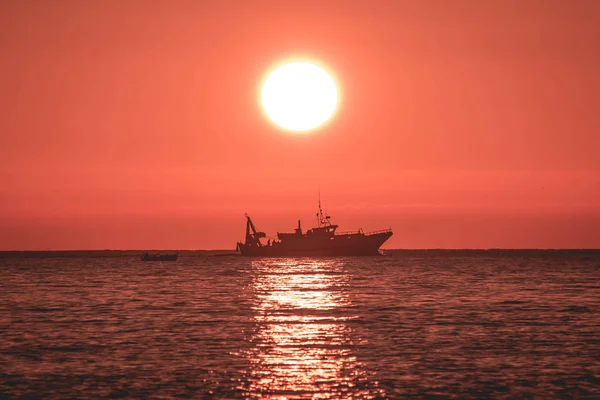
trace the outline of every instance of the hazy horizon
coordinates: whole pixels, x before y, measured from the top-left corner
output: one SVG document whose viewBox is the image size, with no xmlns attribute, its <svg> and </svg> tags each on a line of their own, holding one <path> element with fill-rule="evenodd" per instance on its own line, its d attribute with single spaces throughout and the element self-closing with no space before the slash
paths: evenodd
<svg viewBox="0 0 600 400">
<path fill-rule="evenodd" d="M 476 2 L 459 0 L 453 3 L 400 1 L 287 3 L 274 1 L 244 2 L 141 2 L 7 1 L 0 4 L 0 88 L 0 249 L 121 247 L 158 248 L 234 247 L 244 234 L 244 212 L 250 213 L 259 229 L 270 234 L 293 230 L 299 217 L 307 229 L 312 225 L 318 191 L 340 230 L 377 230 L 391 226 L 395 233 L 385 245 L 396 248 L 600 248 L 600 117 L 600 79 L 597 71 L 600 64 L 600 3 L 583 1 L 509 2 L 501 1 Z M 332 119 L 308 135 L 284 132 L 265 117 L 258 96 L 262 79 L 273 66 L 296 56 L 323 64 L 337 83 L 340 101 Z"/>
<path fill-rule="evenodd" d="M 0 254 L 5 253 L 68 253 L 72 252 L 87 253 L 117 252 L 128 253 L 149 252 L 170 252 L 177 251 L 181 253 L 208 252 L 208 253 L 221 252 L 227 252 L 232 255 L 236 254 L 235 249 L 221 248 L 207 249 L 198 248 L 194 249 L 190 248 L 144 248 L 134 249 L 99 248 L 95 249 L 18 249 L 0 250 Z M 385 252 L 389 251 L 396 252 L 456 252 L 491 252 L 495 251 L 522 252 L 575 252 L 579 251 L 588 252 L 593 252 L 600 251 L 600 248 L 589 248 L 585 247 L 581 248 L 391 248 L 383 246 L 380 249 Z"/>
</svg>

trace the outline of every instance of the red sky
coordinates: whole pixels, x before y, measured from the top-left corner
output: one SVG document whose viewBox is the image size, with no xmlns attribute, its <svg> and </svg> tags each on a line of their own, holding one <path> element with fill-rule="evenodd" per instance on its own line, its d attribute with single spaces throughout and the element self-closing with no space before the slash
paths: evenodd
<svg viewBox="0 0 600 400">
<path fill-rule="evenodd" d="M 300 217 L 307 228 L 313 223 L 318 187 L 330 214 L 341 230 L 393 228 L 395 233 L 386 248 L 600 247 L 600 3 L 592 1 L 266 1 L 48 1 L 6 0 L 0 6 L 0 249 L 233 248 L 244 233 L 244 212 L 250 213 L 259 228 L 269 233 L 292 230 Z M 267 70 L 287 57 L 311 57 L 328 67 L 340 85 L 341 103 L 333 121 L 311 135 L 289 135 L 264 118 L 258 99 L 259 83 Z"/>
</svg>

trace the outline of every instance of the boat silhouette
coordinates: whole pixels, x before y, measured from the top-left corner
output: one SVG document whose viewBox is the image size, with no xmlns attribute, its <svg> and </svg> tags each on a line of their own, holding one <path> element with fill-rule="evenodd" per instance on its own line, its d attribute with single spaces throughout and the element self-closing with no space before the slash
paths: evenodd
<svg viewBox="0 0 600 400">
<path fill-rule="evenodd" d="M 237 243 L 236 250 L 245 256 L 282 257 L 327 256 L 352 256 L 377 255 L 382 244 L 393 235 L 392 228 L 366 233 L 361 230 L 350 232 L 336 233 L 338 225 L 332 224 L 330 216 L 323 214 L 319 199 L 319 211 L 317 215 L 317 226 L 303 233 L 300 220 L 298 220 L 298 226 L 293 233 L 277 233 L 277 241 L 268 239 L 266 244 L 260 240 L 266 238 L 266 234 L 257 230 L 250 216 L 246 214 L 246 230 L 245 241 Z"/>
<path fill-rule="evenodd" d="M 141 261 L 176 261 L 178 257 L 178 252 L 171 254 L 161 254 L 157 253 L 153 254 L 147 252 L 141 255 Z"/>
</svg>

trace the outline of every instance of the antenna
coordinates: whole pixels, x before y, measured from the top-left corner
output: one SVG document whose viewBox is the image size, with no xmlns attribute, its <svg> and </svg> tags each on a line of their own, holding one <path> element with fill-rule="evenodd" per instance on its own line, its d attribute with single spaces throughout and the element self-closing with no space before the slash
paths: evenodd
<svg viewBox="0 0 600 400">
<path fill-rule="evenodd" d="M 319 211 L 317 214 L 318 227 L 320 227 L 321 226 L 322 218 L 321 199 L 320 196 L 320 186 L 318 186 L 318 203 Z"/>
<path fill-rule="evenodd" d="M 320 190 L 320 186 L 318 189 L 318 200 L 319 210 L 321 209 L 321 205 Z"/>
<path fill-rule="evenodd" d="M 318 205 L 319 209 L 317 215 L 317 223 L 319 228 L 323 226 L 330 226 L 331 224 L 329 220 L 331 218 L 326 214 L 328 213 L 323 214 L 320 195 L 320 189 L 319 187 L 318 196 Z"/>
</svg>

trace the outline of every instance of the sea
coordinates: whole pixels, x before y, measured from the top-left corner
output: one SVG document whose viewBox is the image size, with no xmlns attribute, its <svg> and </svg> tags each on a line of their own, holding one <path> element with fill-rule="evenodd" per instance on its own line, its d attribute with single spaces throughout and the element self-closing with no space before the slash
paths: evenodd
<svg viewBox="0 0 600 400">
<path fill-rule="evenodd" d="M 98 398 L 335 399 L 473 398 L 600 399 L 600 250 L 389 250 L 379 257 L 317 258 L 248 258 L 220 252 L 184 251 L 176 262 L 141 262 L 140 251 L 56 252 L 0 252 L 0 399 L 73 399 Z"/>
</svg>

